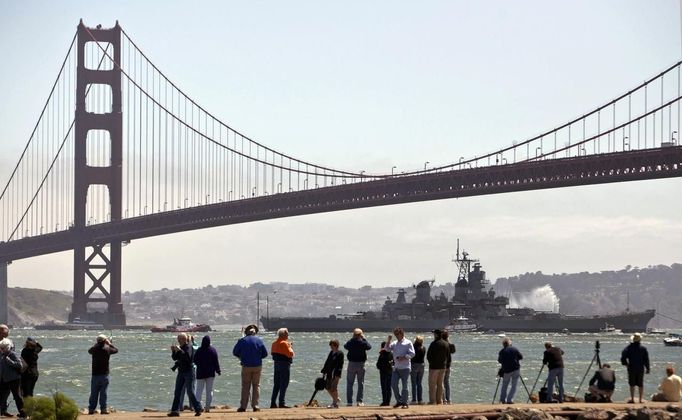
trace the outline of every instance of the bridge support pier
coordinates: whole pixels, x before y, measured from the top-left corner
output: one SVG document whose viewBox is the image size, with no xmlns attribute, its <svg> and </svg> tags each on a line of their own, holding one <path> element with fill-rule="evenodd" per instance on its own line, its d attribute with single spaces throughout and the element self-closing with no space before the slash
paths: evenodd
<svg viewBox="0 0 682 420">
<path fill-rule="evenodd" d="M 7 266 L 10 264 L 7 262 L 0 262 L 0 324 L 8 324 L 8 281 Z"/>
<path fill-rule="evenodd" d="M 126 324 L 121 299 L 121 240 L 108 243 L 95 243 L 83 234 L 87 219 L 87 202 L 89 187 L 93 185 L 104 185 L 108 188 L 110 206 L 109 216 L 111 222 L 122 220 L 122 122 L 121 59 L 121 29 L 117 22 L 114 28 L 86 28 L 81 20 L 78 28 L 77 43 L 78 49 L 75 125 L 75 144 L 74 229 L 81 232 L 74 246 L 74 298 L 69 320 L 79 319 L 101 323 L 107 326 L 121 326 Z M 103 130 L 109 133 L 111 155 L 109 166 L 89 166 L 87 158 L 88 132 L 92 130 Z M 89 85 L 108 85 L 111 89 L 111 112 L 98 113 L 90 112 L 85 108 Z M 111 61 L 111 70 L 86 69 L 85 48 L 87 42 L 97 42 L 98 46 L 95 50 L 113 50 L 112 57 L 106 57 L 106 61 Z M 87 311 L 90 303 L 101 305 L 92 312 Z M 103 283 L 107 278 L 109 282 L 108 290 Z M 110 44 L 111 49 L 100 45 Z M 92 283 L 87 291 L 86 285 Z"/>
</svg>

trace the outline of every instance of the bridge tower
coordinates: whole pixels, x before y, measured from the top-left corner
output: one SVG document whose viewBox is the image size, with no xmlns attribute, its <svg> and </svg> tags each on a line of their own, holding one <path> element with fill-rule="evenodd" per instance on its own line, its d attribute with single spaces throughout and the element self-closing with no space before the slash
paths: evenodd
<svg viewBox="0 0 682 420">
<path fill-rule="evenodd" d="M 121 29 L 117 21 L 114 29 L 86 28 L 81 19 L 77 36 L 77 69 L 75 127 L 75 192 L 74 199 L 75 217 L 73 229 L 76 235 L 74 247 L 74 273 L 73 302 L 69 320 L 77 318 L 112 325 L 125 325 L 126 321 L 121 300 L 121 240 L 108 243 L 97 243 L 89 239 L 85 233 L 87 213 L 86 208 L 89 188 L 93 185 L 104 185 L 108 188 L 111 221 L 120 220 L 122 215 L 122 111 L 121 70 L 116 63 L 121 63 Z M 103 130 L 108 132 L 111 144 L 109 166 L 89 166 L 87 159 L 88 133 L 92 130 Z M 105 47 L 110 43 L 109 52 L 113 46 L 113 64 L 110 69 L 88 69 L 85 64 L 86 43 L 93 42 L 93 38 Z M 103 85 L 111 88 L 111 112 L 99 113 L 89 112 L 86 108 L 86 94 L 90 86 Z M 89 303 L 106 303 L 106 312 L 88 311 Z M 105 280 L 109 281 L 109 290 L 105 285 Z M 86 284 L 90 286 L 86 292 Z"/>
</svg>

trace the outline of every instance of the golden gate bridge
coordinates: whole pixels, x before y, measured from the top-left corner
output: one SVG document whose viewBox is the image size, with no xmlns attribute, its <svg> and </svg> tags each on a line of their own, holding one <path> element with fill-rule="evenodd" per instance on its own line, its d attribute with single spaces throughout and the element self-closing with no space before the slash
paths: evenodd
<svg viewBox="0 0 682 420">
<path fill-rule="evenodd" d="M 121 246 L 130 240 L 224 225 L 349 209 L 499 193 L 682 176 L 682 148 L 679 144 L 682 61 L 677 63 L 621 95 L 564 124 L 523 141 L 469 158 L 462 158 L 418 171 L 395 173 L 372 173 L 343 170 L 300 159 L 272 148 L 232 127 L 197 103 L 163 73 L 117 22 L 113 28 L 89 28 L 80 22 L 44 106 L 20 156 L 0 194 L 0 307 L 0 322 L 6 322 L 7 264 L 12 261 L 72 249 L 74 253 L 74 297 L 70 318 L 90 319 L 113 326 L 126 324 L 121 299 Z M 92 304 L 106 305 L 106 312 L 92 312 Z"/>
</svg>

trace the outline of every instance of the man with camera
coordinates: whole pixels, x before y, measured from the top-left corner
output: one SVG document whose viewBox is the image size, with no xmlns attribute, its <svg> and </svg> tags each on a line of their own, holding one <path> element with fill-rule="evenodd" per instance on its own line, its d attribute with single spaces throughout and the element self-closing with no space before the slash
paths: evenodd
<svg viewBox="0 0 682 420">
<path fill-rule="evenodd" d="M 100 414 L 109 414 L 107 406 L 107 391 L 109 383 L 109 363 L 110 355 L 115 354 L 119 351 L 104 334 L 100 334 L 97 338 L 95 343 L 87 352 L 92 355 L 92 366 L 91 391 L 89 399 L 88 414 L 94 414 L 99 399 L 100 409 Z"/>
<path fill-rule="evenodd" d="M 517 384 L 520 377 L 520 362 L 523 358 L 522 354 L 512 345 L 512 341 L 508 338 L 504 338 L 502 343 L 503 347 L 498 354 L 498 362 L 502 365 L 498 372 L 498 376 L 502 377 L 502 388 L 500 396 L 500 403 L 505 404 L 513 404 L 514 395 L 516 391 Z M 508 394 L 507 389 L 511 381 L 511 387 Z"/>
</svg>

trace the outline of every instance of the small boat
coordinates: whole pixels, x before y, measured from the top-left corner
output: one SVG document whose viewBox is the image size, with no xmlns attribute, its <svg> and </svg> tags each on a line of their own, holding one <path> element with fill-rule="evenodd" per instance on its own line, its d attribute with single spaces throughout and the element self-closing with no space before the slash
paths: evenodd
<svg viewBox="0 0 682 420">
<path fill-rule="evenodd" d="M 571 333 L 568 328 L 563 328 L 561 332 L 562 334 L 571 335 Z"/>
<path fill-rule="evenodd" d="M 622 330 L 620 329 L 616 329 L 614 325 L 606 323 L 605 323 L 604 327 L 600 328 L 600 333 L 607 334 L 614 334 L 614 335 L 618 334 L 622 334 Z"/>
<path fill-rule="evenodd" d="M 670 332 L 669 337 L 663 339 L 665 346 L 669 346 L 682 347 L 682 335 L 680 334 L 671 333 Z"/>
<path fill-rule="evenodd" d="M 449 332 L 471 332 L 477 330 L 477 325 L 469 321 L 469 319 L 463 316 L 461 316 L 452 321 L 449 325 L 445 327 L 445 330 Z"/>
<path fill-rule="evenodd" d="M 36 325 L 33 329 L 40 330 L 70 330 L 74 331 L 83 330 L 104 330 L 104 324 L 81 320 L 78 316 L 69 322 L 65 322 L 49 321 L 43 324 Z"/>
<path fill-rule="evenodd" d="M 152 327 L 150 332 L 173 332 L 177 333 L 184 332 L 206 332 L 211 331 L 210 325 L 206 324 L 196 324 L 192 323 L 191 318 L 187 317 L 180 318 L 174 318 L 173 324 L 168 325 L 165 327 Z"/>
<path fill-rule="evenodd" d="M 646 334 L 651 335 L 664 335 L 668 334 L 667 331 L 657 328 L 649 328 L 648 330 L 647 328 Z"/>
</svg>

